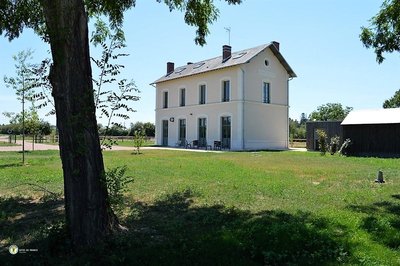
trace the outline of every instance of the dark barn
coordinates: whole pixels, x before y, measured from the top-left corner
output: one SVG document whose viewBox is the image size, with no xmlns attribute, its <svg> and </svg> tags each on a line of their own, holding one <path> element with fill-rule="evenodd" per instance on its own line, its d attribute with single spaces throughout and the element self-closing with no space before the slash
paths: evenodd
<svg viewBox="0 0 400 266">
<path fill-rule="evenodd" d="M 330 142 L 330 139 L 335 136 L 339 136 L 340 138 L 340 143 L 342 143 L 342 132 L 341 121 L 314 121 L 310 122 L 307 122 L 306 125 L 306 146 L 307 150 L 312 151 L 314 151 L 319 150 L 318 143 L 318 139 L 317 132 L 316 134 L 317 129 L 322 129 L 327 133 L 328 139 L 327 141 Z"/>
<path fill-rule="evenodd" d="M 363 110 L 351 112 L 342 123 L 343 131 L 343 139 L 349 138 L 352 142 L 348 149 L 348 154 L 356 156 L 390 157 L 400 157 L 400 108 L 390 108 L 392 109 L 370 110 Z"/>
</svg>

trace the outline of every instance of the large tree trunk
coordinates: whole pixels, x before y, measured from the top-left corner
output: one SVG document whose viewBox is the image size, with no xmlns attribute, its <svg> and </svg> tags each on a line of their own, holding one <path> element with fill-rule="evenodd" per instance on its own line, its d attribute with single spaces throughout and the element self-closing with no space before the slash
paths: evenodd
<svg viewBox="0 0 400 266">
<path fill-rule="evenodd" d="M 49 35 L 53 61 L 50 73 L 50 80 L 53 87 L 57 122 L 60 138 L 60 153 L 63 167 L 66 221 L 72 242 L 75 247 L 85 246 L 93 244 L 111 232 L 119 226 L 118 221 L 111 209 L 109 204 L 104 174 L 104 167 L 96 121 L 88 39 L 88 20 L 82 0 L 41 0 L 45 15 L 47 28 Z"/>
</svg>

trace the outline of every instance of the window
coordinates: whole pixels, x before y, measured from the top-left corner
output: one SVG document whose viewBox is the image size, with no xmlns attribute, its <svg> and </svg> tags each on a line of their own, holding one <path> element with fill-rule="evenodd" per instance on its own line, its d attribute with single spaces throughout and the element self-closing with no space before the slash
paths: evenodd
<svg viewBox="0 0 400 266">
<path fill-rule="evenodd" d="M 168 146 L 168 120 L 162 120 L 162 145 L 164 146 Z"/>
<path fill-rule="evenodd" d="M 199 143 L 205 143 L 206 141 L 206 118 L 199 118 L 198 121 L 198 133 Z"/>
<path fill-rule="evenodd" d="M 229 102 L 230 100 L 230 81 L 228 80 L 224 81 L 223 80 L 222 89 L 222 102 Z"/>
<path fill-rule="evenodd" d="M 180 106 L 185 106 L 185 90 L 184 88 L 180 90 Z"/>
<path fill-rule="evenodd" d="M 186 119 L 179 119 L 179 136 L 178 136 L 180 141 L 182 142 L 180 143 L 185 143 L 186 139 Z"/>
<path fill-rule="evenodd" d="M 231 117 L 229 116 L 227 117 L 221 117 L 221 142 L 222 148 L 226 148 L 230 149 L 231 137 Z"/>
<path fill-rule="evenodd" d="M 206 102 L 206 85 L 200 85 L 199 90 L 199 104 L 205 104 Z"/>
<path fill-rule="evenodd" d="M 168 108 L 168 91 L 165 91 L 163 94 L 163 108 Z"/>
<path fill-rule="evenodd" d="M 270 83 L 264 82 L 263 83 L 263 97 L 262 99 L 263 103 L 270 103 Z"/>
</svg>

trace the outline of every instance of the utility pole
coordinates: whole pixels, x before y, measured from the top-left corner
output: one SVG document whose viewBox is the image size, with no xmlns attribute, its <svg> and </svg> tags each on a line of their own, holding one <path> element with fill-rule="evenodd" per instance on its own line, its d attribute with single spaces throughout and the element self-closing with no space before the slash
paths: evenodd
<svg viewBox="0 0 400 266">
<path fill-rule="evenodd" d="M 224 27 L 224 28 L 228 33 L 228 45 L 230 45 L 230 41 L 231 27 Z"/>
</svg>

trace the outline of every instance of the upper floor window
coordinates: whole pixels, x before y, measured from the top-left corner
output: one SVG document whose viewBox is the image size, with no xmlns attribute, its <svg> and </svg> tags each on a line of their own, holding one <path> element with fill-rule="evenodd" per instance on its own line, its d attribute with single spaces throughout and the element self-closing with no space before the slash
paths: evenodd
<svg viewBox="0 0 400 266">
<path fill-rule="evenodd" d="M 168 108 L 168 91 L 164 91 L 163 94 L 163 108 Z"/>
<path fill-rule="evenodd" d="M 229 102 L 230 100 L 230 82 L 229 80 L 225 80 L 224 82 L 223 80 L 222 87 L 222 102 Z"/>
<path fill-rule="evenodd" d="M 206 102 L 206 85 L 200 85 L 199 88 L 199 104 L 205 104 Z"/>
<path fill-rule="evenodd" d="M 180 90 L 180 106 L 185 106 L 185 95 L 186 97 L 185 93 L 185 89 L 183 88 L 181 89 Z"/>
<path fill-rule="evenodd" d="M 270 103 L 270 83 L 267 82 L 263 82 L 263 97 L 262 99 L 263 103 Z"/>
</svg>

